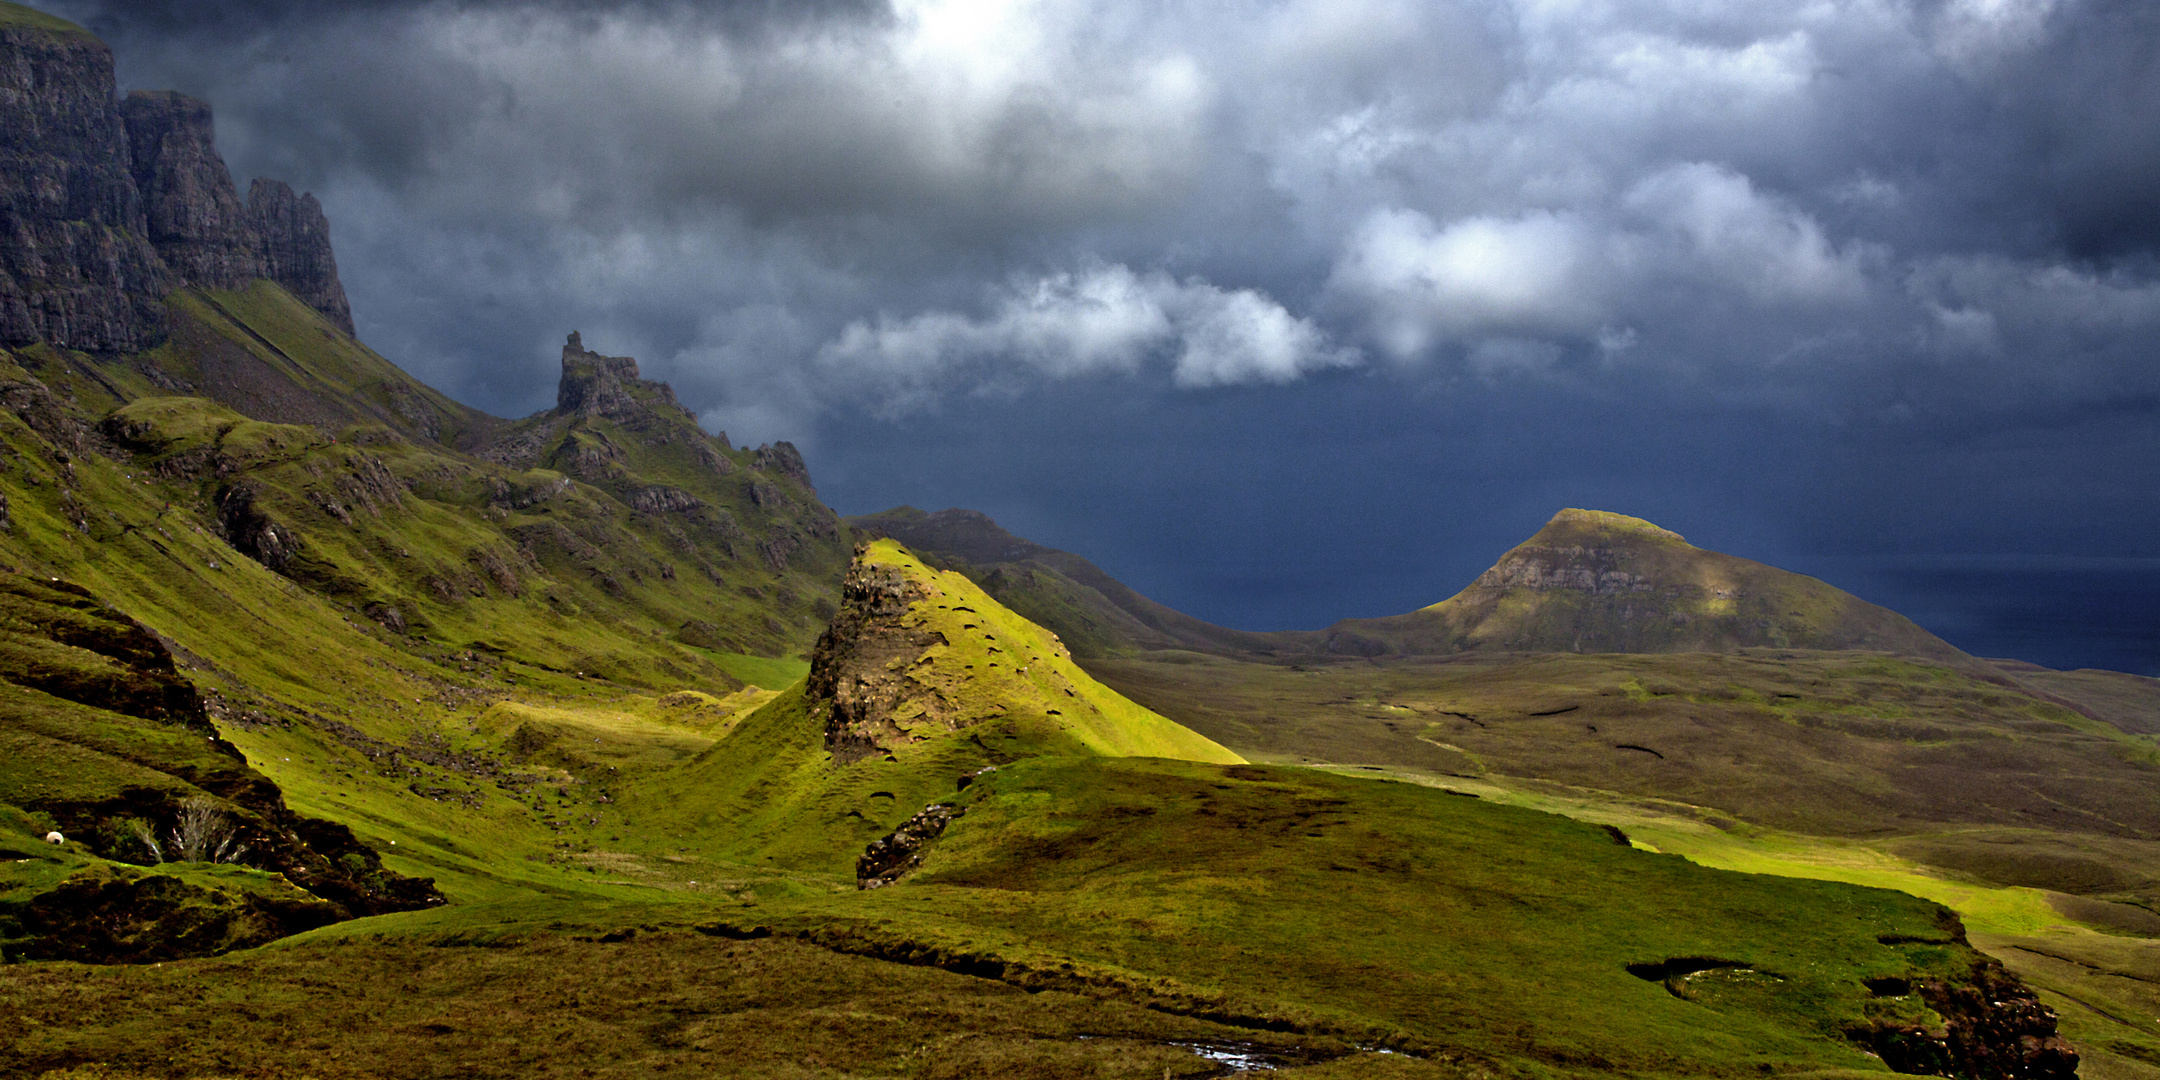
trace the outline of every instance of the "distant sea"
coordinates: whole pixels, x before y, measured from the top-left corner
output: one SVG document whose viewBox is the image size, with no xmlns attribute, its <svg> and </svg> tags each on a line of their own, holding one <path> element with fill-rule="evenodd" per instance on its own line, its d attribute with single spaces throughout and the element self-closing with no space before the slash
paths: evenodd
<svg viewBox="0 0 2160 1080">
<path fill-rule="evenodd" d="M 1789 558 L 1780 565 L 1818 578 L 1906 616 L 1968 653 L 1983 657 L 2020 659 L 2055 669 L 2100 668 L 2160 678 L 2160 558 L 2085 558 L 2050 556 L 1931 556 L 1888 558 Z"/>
</svg>

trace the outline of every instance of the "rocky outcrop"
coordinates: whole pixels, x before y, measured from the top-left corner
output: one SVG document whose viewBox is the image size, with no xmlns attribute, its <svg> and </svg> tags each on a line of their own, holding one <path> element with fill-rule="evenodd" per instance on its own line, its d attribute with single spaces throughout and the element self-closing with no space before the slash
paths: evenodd
<svg viewBox="0 0 2160 1080">
<path fill-rule="evenodd" d="M 910 668 L 931 646 L 947 643 L 942 633 L 913 625 L 908 617 L 911 606 L 928 595 L 921 585 L 897 567 L 869 563 L 858 556 L 843 582 L 841 607 L 813 651 L 806 689 L 812 700 L 828 705 L 824 740 L 836 763 L 844 764 L 883 754 L 908 738 L 896 720 L 926 716 L 944 720 L 944 698 L 914 678 Z"/>
<path fill-rule="evenodd" d="M 349 304 L 336 274 L 326 219 L 313 195 L 297 196 L 283 181 L 256 179 L 244 203 L 215 145 L 214 121 L 208 103 L 170 91 L 132 91 L 121 105 L 130 153 L 130 171 L 142 200 L 147 234 L 179 286 L 235 290 L 258 278 L 273 280 L 352 334 Z"/>
<path fill-rule="evenodd" d="M 1980 1080 L 2074 1080 L 2080 1055 L 2058 1032 L 2058 1016 L 2039 1001 L 2034 991 L 1989 958 L 1975 963 L 1970 980 L 1951 982 L 1934 978 L 1909 988 L 1943 1020 L 1939 1027 L 1907 1023 L 1882 1023 L 1860 1038 L 1894 1071 L 1909 1074 L 1976 1078 Z"/>
<path fill-rule="evenodd" d="M 558 387 L 557 414 L 573 418 L 600 416 L 634 425 L 648 417 L 655 407 L 678 414 L 694 423 L 694 419 L 677 401 L 671 387 L 667 383 L 642 379 L 635 358 L 607 356 L 584 349 L 580 332 L 570 332 L 562 353 L 562 373 Z"/>
<path fill-rule="evenodd" d="M 215 146 L 213 121 L 208 103 L 170 91 L 134 91 L 121 103 L 132 179 L 143 200 L 144 231 L 177 281 L 209 288 L 231 289 L 258 276 L 259 254 L 246 209 Z"/>
<path fill-rule="evenodd" d="M 276 281 L 295 297 L 320 312 L 348 334 L 355 333 L 349 303 L 338 277 L 327 219 L 318 200 L 311 194 L 297 194 L 284 181 L 256 178 L 251 184 L 247 202 L 248 213 L 258 238 L 260 261 L 258 276 Z M 401 400 L 400 407 L 414 421 L 423 425 L 436 422 L 432 409 L 416 415 L 425 406 Z"/>
<path fill-rule="evenodd" d="M 0 25 L 0 344 L 42 343 L 97 352 L 140 352 L 166 335 L 165 295 L 175 287 L 238 288 L 257 278 L 274 280 L 350 334 L 352 325 L 319 203 L 276 181 L 257 181 L 243 203 L 216 148 L 209 105 L 173 92 L 136 92 L 116 103 L 112 55 L 107 47 L 82 31 L 21 23 Z"/>
<path fill-rule="evenodd" d="M 218 523 L 230 546 L 274 571 L 283 571 L 300 550 L 301 540 L 292 528 L 273 519 L 259 505 L 262 488 L 251 480 L 228 485 L 217 497 Z"/>
<path fill-rule="evenodd" d="M 170 876 L 104 864 L 78 873 L 22 904 L 18 922 L 26 940 L 9 951 L 21 959 L 62 960 L 84 963 L 148 963 L 207 956 L 249 947 L 342 920 L 346 914 L 334 904 L 282 882 L 273 881 L 252 889 L 207 888 Z"/>
<path fill-rule="evenodd" d="M 126 134 L 115 98 L 111 50 L 85 33 L 65 33 L 27 25 L 0 25 L 0 345 L 42 342 L 95 351 L 125 352 L 146 348 L 162 336 L 169 272 L 145 236 L 142 202 L 132 177 Z"/>
<path fill-rule="evenodd" d="M 793 479 L 814 496 L 815 492 L 802 456 L 792 444 L 786 441 L 779 441 L 769 445 L 762 445 L 753 453 L 752 468 L 773 473 Z"/>
<path fill-rule="evenodd" d="M 964 810 L 951 804 L 940 803 L 929 806 L 912 816 L 889 835 L 872 842 L 859 857 L 856 870 L 859 890 L 870 890 L 890 885 L 921 866 L 927 846 L 943 833 L 952 820 L 964 815 Z"/>
</svg>

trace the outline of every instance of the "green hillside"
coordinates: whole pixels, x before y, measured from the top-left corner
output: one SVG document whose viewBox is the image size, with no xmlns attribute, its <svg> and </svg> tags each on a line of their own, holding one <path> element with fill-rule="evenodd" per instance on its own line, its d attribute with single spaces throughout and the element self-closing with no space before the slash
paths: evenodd
<svg viewBox="0 0 2160 1080">
<path fill-rule="evenodd" d="M 850 873 L 865 844 L 895 829 L 925 806 L 948 797 L 980 773 L 1027 757 L 1140 756 L 1235 764 L 1244 760 L 1215 743 L 1130 702 L 1077 668 L 1054 635 L 1015 615 L 957 572 L 932 570 L 892 540 L 878 540 L 861 549 L 844 586 L 842 608 L 815 651 L 806 681 L 747 718 L 697 758 L 630 791 L 627 809 L 697 839 L 694 850 L 824 873 Z"/>
<path fill-rule="evenodd" d="M 91 36 L 87 30 L 68 21 L 25 6 L 0 0 L 0 28 L 19 28 L 85 37 Z"/>
</svg>

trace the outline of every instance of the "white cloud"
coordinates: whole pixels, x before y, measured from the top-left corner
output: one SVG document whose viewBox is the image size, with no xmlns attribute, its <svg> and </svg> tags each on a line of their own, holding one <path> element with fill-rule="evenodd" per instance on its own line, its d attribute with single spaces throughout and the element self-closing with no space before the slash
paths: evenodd
<svg viewBox="0 0 2160 1080">
<path fill-rule="evenodd" d="M 1056 378 L 1134 371 L 1153 358 L 1167 358 L 1176 384 L 1187 387 L 1289 381 L 1314 370 L 1355 364 L 1356 352 L 1331 345 L 1319 329 L 1255 289 L 1226 290 L 1193 277 L 1180 282 L 1161 272 L 1139 274 L 1122 265 L 1096 265 L 1080 273 L 1059 273 L 1004 288 L 984 318 L 943 311 L 852 322 L 818 352 L 819 364 L 852 379 L 867 379 L 904 404 L 915 404 L 925 388 L 965 367 L 1019 365 Z"/>
<path fill-rule="evenodd" d="M 1679 241 L 1682 258 L 1692 261 L 1696 271 L 1741 284 L 1754 299 L 1771 302 L 1857 299 L 1867 290 L 1860 252 L 1851 245 L 1840 251 L 1813 218 L 1787 203 L 1759 192 L 1747 177 L 1713 164 L 1693 162 L 1670 167 L 1643 179 L 1625 196 L 1624 205 Z"/>
<path fill-rule="evenodd" d="M 1938 54 L 1968 76 L 1985 74 L 1988 68 L 2008 55 L 2030 49 L 2042 40 L 2047 21 L 2059 5 L 2057 0 L 1947 0 L 1935 17 L 1934 44 Z"/>
<path fill-rule="evenodd" d="M 1521 331 L 1577 334 L 1593 330 L 1601 314 L 1594 269 L 1596 238 L 1576 215 L 1533 212 L 1512 218 L 1470 217 L 1439 226 L 1417 211 L 1392 209 L 1374 213 L 1350 240 L 1330 282 L 1332 291 L 1368 311 L 1372 334 L 1397 358 L 1412 359 L 1448 338 Z"/>
</svg>

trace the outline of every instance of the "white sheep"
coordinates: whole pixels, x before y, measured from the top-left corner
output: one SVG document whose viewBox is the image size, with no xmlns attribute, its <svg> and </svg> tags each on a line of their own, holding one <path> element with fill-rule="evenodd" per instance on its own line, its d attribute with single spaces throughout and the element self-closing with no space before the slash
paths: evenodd
<svg viewBox="0 0 2160 1080">
<path fill-rule="evenodd" d="M 65 837 L 59 831 L 49 831 L 45 838 L 47 842 L 57 845 L 61 845 L 65 843 Z"/>
</svg>

